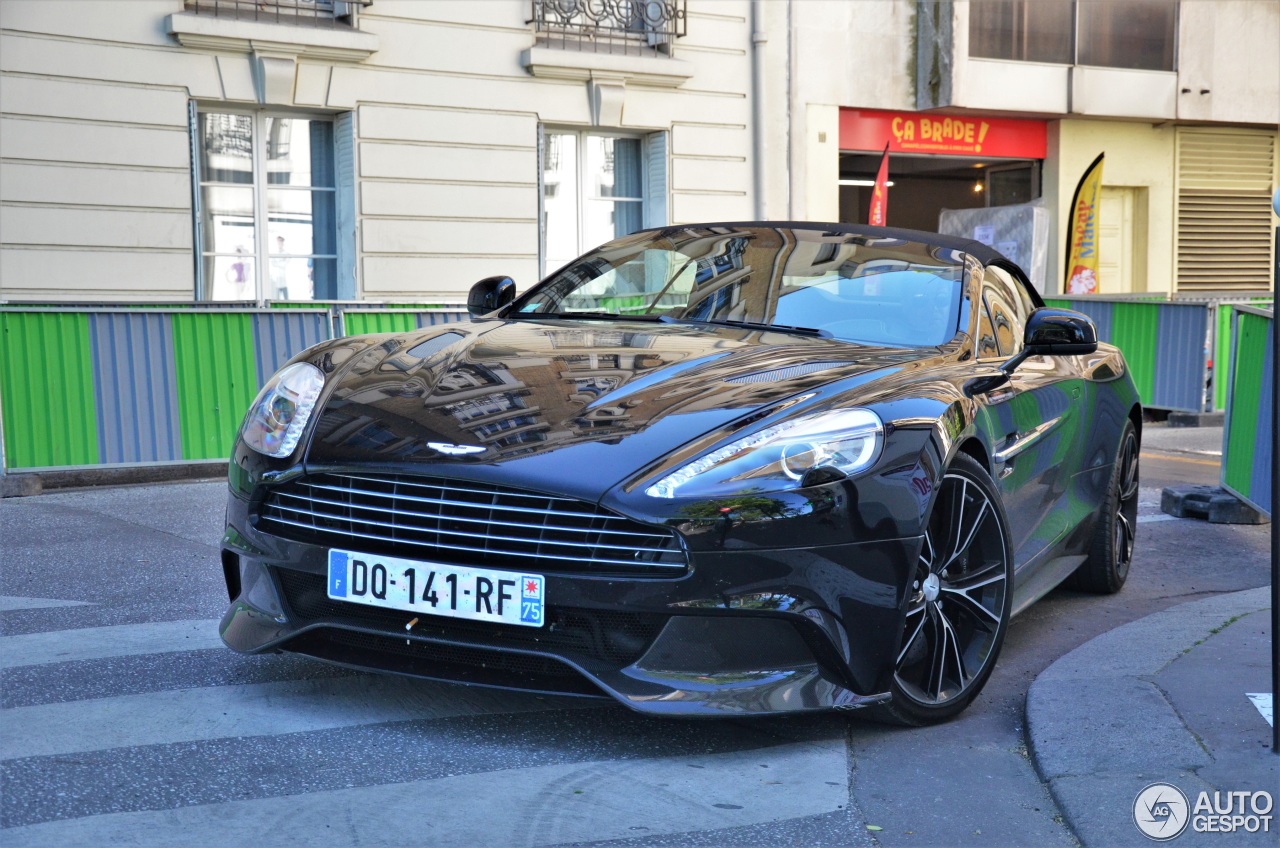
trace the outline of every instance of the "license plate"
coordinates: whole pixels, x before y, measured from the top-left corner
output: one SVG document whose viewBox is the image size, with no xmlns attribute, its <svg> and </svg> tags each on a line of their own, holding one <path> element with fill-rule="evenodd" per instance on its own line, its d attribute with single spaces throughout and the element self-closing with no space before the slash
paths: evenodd
<svg viewBox="0 0 1280 848">
<path fill-rule="evenodd" d="M 328 597 L 337 600 L 424 614 L 535 627 L 543 625 L 545 580 L 541 575 L 476 568 L 461 567 L 332 549 L 328 561 Z"/>
</svg>

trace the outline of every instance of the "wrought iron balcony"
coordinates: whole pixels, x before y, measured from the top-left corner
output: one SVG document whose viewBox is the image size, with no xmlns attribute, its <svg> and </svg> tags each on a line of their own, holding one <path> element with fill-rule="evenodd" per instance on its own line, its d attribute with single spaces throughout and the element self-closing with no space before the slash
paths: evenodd
<svg viewBox="0 0 1280 848">
<path fill-rule="evenodd" d="M 639 55 L 651 54 L 656 51 L 667 54 L 673 53 L 675 39 L 686 35 L 686 0 L 532 0 L 532 21 L 534 25 L 538 45 L 576 51 Z"/>
<path fill-rule="evenodd" d="M 235 20 L 323 27 L 353 26 L 356 7 L 371 5 L 371 0 L 185 0 L 185 10 L 192 13 Z"/>
</svg>

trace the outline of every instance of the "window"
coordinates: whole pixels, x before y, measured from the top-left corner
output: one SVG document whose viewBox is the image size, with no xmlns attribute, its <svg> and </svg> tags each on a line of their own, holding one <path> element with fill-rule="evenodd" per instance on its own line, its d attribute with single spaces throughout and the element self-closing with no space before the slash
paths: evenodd
<svg viewBox="0 0 1280 848">
<path fill-rule="evenodd" d="M 1021 350 L 1022 344 L 1022 338 L 1018 335 L 1017 327 L 1014 323 L 1013 312 L 1006 299 L 991 288 L 984 288 L 984 300 L 989 310 L 1000 355 L 1006 357 L 1011 356 Z"/>
<path fill-rule="evenodd" d="M 999 358 L 1000 352 L 996 342 L 996 338 L 990 313 L 985 303 L 979 301 L 978 308 L 979 324 L 977 346 L 977 354 L 979 359 Z"/>
<path fill-rule="evenodd" d="M 864 237 L 806 228 L 699 227 L 687 226 L 634 235 L 569 265 L 518 300 L 510 317 L 603 312 L 638 321 L 699 322 L 782 326 L 870 344 L 926 346 L 945 344 L 956 335 L 964 269 L 951 258 L 939 258 L 924 245 L 874 246 Z"/>
<path fill-rule="evenodd" d="M 208 301 L 312 300 L 350 299 L 354 297 L 353 231 L 340 238 L 339 216 L 348 219 L 350 177 L 339 182 L 338 162 L 350 159 L 339 155 L 334 120 L 262 113 L 198 112 L 195 120 L 198 297 Z M 342 121 L 344 132 L 350 121 Z"/>
<path fill-rule="evenodd" d="M 1005 270 L 997 266 L 992 266 L 985 269 L 985 279 L 989 285 L 998 286 L 1002 292 L 1006 292 L 1014 309 L 1016 321 L 1020 326 L 1025 327 L 1033 311 L 1037 308 L 1034 301 L 1024 285 Z"/>
<path fill-rule="evenodd" d="M 973 0 L 970 6 L 970 56 L 985 58 L 1163 71 L 1173 71 L 1176 39 L 1177 0 Z"/>
<path fill-rule="evenodd" d="M 532 0 L 533 21 L 538 45 L 582 52 L 612 53 L 644 55 L 656 52 L 672 54 L 674 40 L 686 34 L 686 0 L 624 0 L 620 2 L 600 2 L 596 0 Z"/>
<path fill-rule="evenodd" d="M 545 130 L 541 142 L 541 223 L 543 274 L 561 267 L 591 248 L 650 226 L 666 224 L 666 134 L 656 133 L 643 138 L 583 132 Z"/>
<path fill-rule="evenodd" d="M 1079 33 L 1077 63 L 1083 65 L 1162 71 L 1174 70 L 1176 6 L 1172 0 L 1104 0 L 1081 0 L 1079 4 Z"/>
<path fill-rule="evenodd" d="M 974 57 L 1067 64 L 1072 64 L 1074 20 L 1073 0 L 974 0 L 970 7 L 970 55 Z"/>
<path fill-rule="evenodd" d="M 1023 345 L 1023 332 L 1034 305 L 1019 283 L 998 266 L 985 269 L 983 296 L 990 313 L 995 337 L 998 344 L 1000 355 L 1007 357 L 1019 352 Z"/>
</svg>

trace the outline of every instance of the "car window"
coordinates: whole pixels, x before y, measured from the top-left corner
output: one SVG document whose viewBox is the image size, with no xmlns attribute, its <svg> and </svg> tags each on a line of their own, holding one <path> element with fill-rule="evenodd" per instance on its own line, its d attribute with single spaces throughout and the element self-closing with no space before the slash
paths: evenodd
<svg viewBox="0 0 1280 848">
<path fill-rule="evenodd" d="M 1001 356 L 1008 357 L 1018 352 L 1022 346 L 1021 324 L 1017 322 L 1014 311 L 1005 297 L 993 288 L 984 286 L 983 298 L 990 312 L 990 317 L 999 351 Z"/>
<path fill-rule="evenodd" d="M 675 251 L 650 249 L 642 251 L 616 266 L 604 266 L 599 275 L 586 280 L 566 293 L 558 308 L 571 311 L 610 311 L 622 314 L 661 311 L 685 304 L 694 285 L 697 270 L 692 258 Z"/>
<path fill-rule="evenodd" d="M 992 320 L 986 303 L 979 304 L 978 314 L 979 318 L 978 327 L 977 354 L 979 359 L 996 358 L 1000 356 Z"/>
<path fill-rule="evenodd" d="M 1002 268 L 993 265 L 985 270 L 985 279 L 998 291 L 1006 295 L 1014 310 L 1014 314 L 1020 328 L 1024 328 L 1036 306 L 1023 284 Z"/>
<path fill-rule="evenodd" d="M 921 244 L 812 229 L 773 227 L 689 227 L 639 234 L 611 242 L 572 263 L 518 300 L 512 316 L 589 312 L 653 320 L 661 316 L 674 320 L 749 323 L 818 329 L 845 340 L 892 346 L 936 346 L 950 341 L 957 333 L 964 265 L 955 254 Z"/>
</svg>

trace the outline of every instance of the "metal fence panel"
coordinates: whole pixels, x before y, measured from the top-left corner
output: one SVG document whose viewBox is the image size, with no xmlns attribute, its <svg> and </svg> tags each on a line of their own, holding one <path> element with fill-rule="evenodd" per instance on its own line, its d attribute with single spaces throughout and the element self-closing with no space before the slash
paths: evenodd
<svg viewBox="0 0 1280 848">
<path fill-rule="evenodd" d="M 1152 372 L 1152 389 L 1150 405 L 1159 408 L 1192 411 L 1201 411 L 1204 405 L 1207 378 L 1205 347 L 1209 327 L 1210 311 L 1200 304 L 1165 303 L 1157 305 L 1156 339 Z"/>
<path fill-rule="evenodd" d="M 207 309 L 205 303 L 179 307 L 150 304 L 75 306 L 28 306 L 0 305 L 0 434 L 2 471 L 114 465 L 141 465 L 226 458 L 245 410 L 265 379 L 296 353 L 333 335 L 332 312 L 323 308 L 273 311 L 239 304 Z"/>
<path fill-rule="evenodd" d="M 1226 298 L 1215 301 L 1215 328 L 1213 352 L 1213 409 L 1224 410 L 1226 406 L 1228 387 L 1227 371 L 1230 360 L 1233 334 L 1235 325 L 1233 310 L 1229 307 L 1234 304 L 1246 305 L 1262 308 L 1271 308 L 1273 297 L 1269 295 L 1261 296 L 1242 298 Z"/>
<path fill-rule="evenodd" d="M 203 460 L 227 457 L 242 416 L 257 392 L 258 384 L 252 318 L 249 313 L 211 313 L 199 314 L 177 313 L 172 315 L 183 456 L 186 460 Z"/>
<path fill-rule="evenodd" d="M 172 325 L 168 313 L 113 313 L 88 314 L 88 325 L 93 353 L 99 458 L 101 463 L 137 463 L 182 460 L 181 439 L 178 416 Z"/>
<path fill-rule="evenodd" d="M 258 381 L 259 388 L 286 362 L 296 354 L 320 342 L 332 337 L 330 312 L 326 311 L 311 311 L 305 312 L 288 310 L 282 311 L 257 313 L 252 316 Z"/>
<path fill-rule="evenodd" d="M 4 416 L 5 462 L 11 466 L 61 466 L 99 463 L 92 354 L 86 314 L 58 312 L 0 312 L 0 408 Z"/>
<path fill-rule="evenodd" d="M 1224 455 L 1221 474 L 1222 486 L 1270 516 L 1272 498 L 1271 485 L 1273 406 L 1272 383 L 1274 370 L 1272 335 L 1275 331 L 1273 313 L 1246 307 L 1228 307 L 1233 314 L 1234 328 L 1224 434 Z"/>
<path fill-rule="evenodd" d="M 467 320 L 469 316 L 464 307 L 435 309 L 343 309 L 339 322 L 344 336 L 383 333 L 404 333 L 427 327 Z"/>
</svg>

